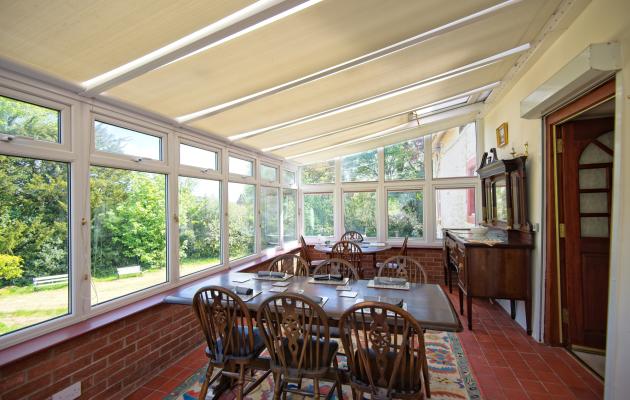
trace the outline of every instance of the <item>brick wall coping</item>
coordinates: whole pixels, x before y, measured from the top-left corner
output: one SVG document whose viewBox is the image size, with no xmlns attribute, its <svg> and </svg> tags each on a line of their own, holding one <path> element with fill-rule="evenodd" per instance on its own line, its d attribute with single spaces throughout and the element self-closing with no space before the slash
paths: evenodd
<svg viewBox="0 0 630 400">
<path fill-rule="evenodd" d="M 79 322 L 56 330 L 0 350 L 0 367 L 79 336 L 152 307 L 163 302 L 166 297 L 185 287 L 194 285 L 209 276 L 204 276 L 175 288 L 171 288 L 151 296 Z M 231 269 L 231 271 L 243 271 L 267 262 L 280 255 L 298 251 L 300 247 L 293 247 L 285 250 L 272 251 L 267 254 L 248 261 Z"/>
</svg>

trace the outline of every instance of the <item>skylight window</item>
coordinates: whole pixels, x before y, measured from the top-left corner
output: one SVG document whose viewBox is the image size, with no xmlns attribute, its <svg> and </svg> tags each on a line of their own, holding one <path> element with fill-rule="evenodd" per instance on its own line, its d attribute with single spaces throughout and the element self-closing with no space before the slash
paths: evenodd
<svg viewBox="0 0 630 400">
<path fill-rule="evenodd" d="M 467 97 L 462 97 L 443 102 L 422 108 L 418 109 L 415 113 L 421 116 L 431 114 L 437 112 L 442 111 L 461 105 L 466 104 L 471 96 L 465 96 Z"/>
</svg>

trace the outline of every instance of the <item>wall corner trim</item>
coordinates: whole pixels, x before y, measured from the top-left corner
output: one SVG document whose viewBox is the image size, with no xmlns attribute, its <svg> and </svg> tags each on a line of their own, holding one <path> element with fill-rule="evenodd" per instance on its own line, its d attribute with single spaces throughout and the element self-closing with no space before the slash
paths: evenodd
<svg viewBox="0 0 630 400">
<path fill-rule="evenodd" d="M 553 111 L 562 105 L 598 85 L 613 76 L 615 72 L 621 69 L 622 61 L 620 43 L 610 42 L 604 43 L 592 44 L 574 58 L 520 102 L 520 114 L 523 119 L 537 119 Z"/>
</svg>

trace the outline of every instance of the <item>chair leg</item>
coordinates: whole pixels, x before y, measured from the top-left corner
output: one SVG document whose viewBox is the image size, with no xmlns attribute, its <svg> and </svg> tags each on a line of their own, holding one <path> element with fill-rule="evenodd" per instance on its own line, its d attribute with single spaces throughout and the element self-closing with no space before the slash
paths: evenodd
<svg viewBox="0 0 630 400">
<path fill-rule="evenodd" d="M 278 400 L 280 397 L 280 393 L 282 388 L 281 375 L 278 371 L 273 373 L 274 383 L 274 391 L 273 398 L 274 400 Z"/>
<path fill-rule="evenodd" d="M 206 374 L 206 375 L 199 393 L 199 400 L 205 400 L 208 390 L 210 382 L 214 368 L 212 364 L 210 362 L 207 369 Z"/>
<path fill-rule="evenodd" d="M 338 396 L 338 400 L 343 400 L 343 396 L 342 385 L 341 380 L 339 376 L 337 376 L 336 383 L 337 390 Z"/>
<path fill-rule="evenodd" d="M 361 393 L 357 390 L 353 388 L 352 389 L 352 394 L 353 400 L 359 400 L 361 397 Z"/>
<path fill-rule="evenodd" d="M 243 399 L 243 395 L 245 379 L 245 367 L 242 363 L 239 367 L 240 367 L 239 376 L 237 383 L 237 400 L 241 400 Z"/>
<path fill-rule="evenodd" d="M 313 381 L 313 387 L 314 395 L 314 399 L 319 400 L 320 396 L 319 385 L 319 380 L 314 378 Z"/>
</svg>

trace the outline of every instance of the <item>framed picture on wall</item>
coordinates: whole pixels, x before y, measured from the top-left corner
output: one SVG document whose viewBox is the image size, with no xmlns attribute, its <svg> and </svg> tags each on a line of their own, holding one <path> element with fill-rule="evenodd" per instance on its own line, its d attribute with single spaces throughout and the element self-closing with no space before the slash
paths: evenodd
<svg viewBox="0 0 630 400">
<path fill-rule="evenodd" d="M 497 147 L 502 147 L 508 144 L 509 139 L 508 138 L 508 123 L 504 122 L 496 129 L 497 145 Z"/>
</svg>

